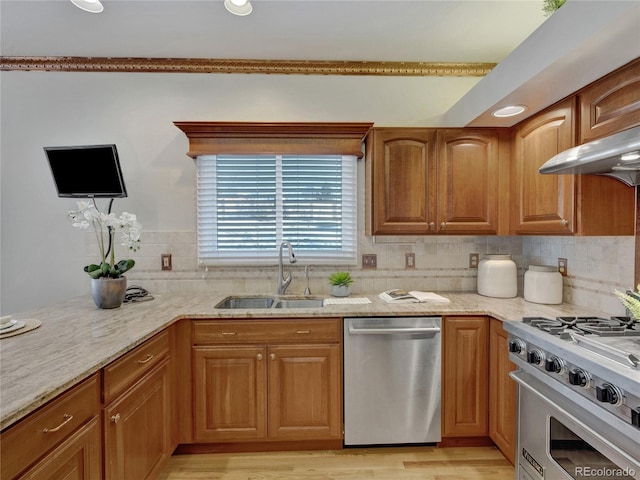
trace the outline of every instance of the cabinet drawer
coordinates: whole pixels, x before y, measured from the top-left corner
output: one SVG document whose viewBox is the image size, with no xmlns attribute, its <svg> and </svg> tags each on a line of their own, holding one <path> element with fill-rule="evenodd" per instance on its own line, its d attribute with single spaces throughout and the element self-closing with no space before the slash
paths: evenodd
<svg viewBox="0 0 640 480">
<path fill-rule="evenodd" d="M 0 445 L 1 472 L 0 477 L 7 480 L 13 479 L 17 475 L 47 452 L 60 443 L 90 419 L 100 413 L 100 389 L 99 376 L 96 374 L 57 398 L 19 423 L 2 434 Z"/>
<path fill-rule="evenodd" d="M 263 344 L 267 342 L 283 343 L 316 342 L 339 342 L 341 337 L 340 319 L 336 318 L 314 319 L 289 319 L 238 320 L 218 320 L 194 321 L 193 331 L 194 339 L 194 344 L 209 344 L 252 343 Z"/>
<path fill-rule="evenodd" d="M 123 356 L 103 369 L 104 378 L 103 393 L 103 399 L 106 404 L 166 358 L 169 356 L 169 336 L 167 331 L 164 331 Z"/>
</svg>

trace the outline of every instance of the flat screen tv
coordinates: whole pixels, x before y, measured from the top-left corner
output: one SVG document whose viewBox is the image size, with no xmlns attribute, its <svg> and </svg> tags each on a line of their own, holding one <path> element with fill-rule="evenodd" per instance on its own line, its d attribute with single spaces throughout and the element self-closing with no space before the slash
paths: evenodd
<svg viewBox="0 0 640 480">
<path fill-rule="evenodd" d="M 58 192 L 58 197 L 105 198 L 121 198 L 127 196 L 117 151 L 115 144 L 102 145 L 69 146 L 63 147 L 44 147 Z"/>
</svg>

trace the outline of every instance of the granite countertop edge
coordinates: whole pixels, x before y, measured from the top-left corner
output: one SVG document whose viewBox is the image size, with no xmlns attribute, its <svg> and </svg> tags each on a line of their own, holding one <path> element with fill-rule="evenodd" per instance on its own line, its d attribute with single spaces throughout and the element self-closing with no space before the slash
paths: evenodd
<svg viewBox="0 0 640 480">
<path fill-rule="evenodd" d="M 368 297 L 372 302 L 368 304 L 329 305 L 319 308 L 257 309 L 224 310 L 214 308 L 227 295 L 169 294 L 156 295 L 153 301 L 124 304 L 121 308 L 109 310 L 97 309 L 88 295 L 13 316 L 17 319 L 33 318 L 41 321 L 41 327 L 26 333 L 0 340 L 0 430 L 4 430 L 68 389 L 82 381 L 153 336 L 181 319 L 216 319 L 289 318 L 442 315 L 488 315 L 503 321 L 518 321 L 527 316 L 592 315 L 602 314 L 593 310 L 567 304 L 545 305 L 526 302 L 523 298 L 501 299 L 484 297 L 474 293 L 456 293 L 438 292 L 452 301 L 448 304 L 418 303 L 387 304 L 378 298 L 377 294 L 367 295 L 352 294 L 352 297 Z"/>
</svg>

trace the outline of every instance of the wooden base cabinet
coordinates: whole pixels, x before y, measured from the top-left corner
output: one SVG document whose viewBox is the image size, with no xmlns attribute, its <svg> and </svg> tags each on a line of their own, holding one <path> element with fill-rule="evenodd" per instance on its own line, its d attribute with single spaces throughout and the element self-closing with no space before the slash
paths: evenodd
<svg viewBox="0 0 640 480">
<path fill-rule="evenodd" d="M 0 439 L 0 476 L 3 480 L 22 479 L 71 479 L 98 480 L 102 478 L 102 451 L 100 422 L 100 376 L 96 374 L 56 398 L 10 428 L 2 432 Z"/>
<path fill-rule="evenodd" d="M 488 433 L 488 320 L 486 316 L 471 316 L 451 317 L 444 317 L 442 387 L 443 437 L 486 437 Z"/>
<path fill-rule="evenodd" d="M 142 480 L 155 478 L 173 452 L 174 446 L 172 442 L 174 421 L 173 395 L 170 356 L 171 341 L 169 331 L 164 331 L 128 353 L 103 369 L 103 392 L 105 405 L 103 409 L 103 424 L 106 480 Z"/>
<path fill-rule="evenodd" d="M 490 319 L 489 374 L 489 435 L 508 460 L 513 464 L 515 460 L 516 436 L 516 400 L 517 392 L 515 382 L 509 377 L 509 373 L 517 368 L 508 358 L 507 335 L 500 320 Z"/>
<path fill-rule="evenodd" d="M 156 368 L 130 390 L 104 410 L 105 462 L 105 480 L 140 480 L 155 477 L 171 454 L 170 435 L 170 407 L 168 361 Z"/>
<path fill-rule="evenodd" d="M 339 319 L 311 319 L 307 320 L 268 320 L 194 321 L 195 343 L 192 348 L 194 409 L 193 427 L 195 443 L 236 443 L 315 440 L 340 440 L 342 435 L 342 362 L 341 332 Z"/>
<path fill-rule="evenodd" d="M 196 442 L 223 442 L 231 440 L 258 441 L 266 439 L 266 389 L 267 385 L 266 366 L 266 347 L 257 346 L 207 346 L 193 348 L 194 377 L 193 381 L 194 401 L 194 434 Z"/>
</svg>

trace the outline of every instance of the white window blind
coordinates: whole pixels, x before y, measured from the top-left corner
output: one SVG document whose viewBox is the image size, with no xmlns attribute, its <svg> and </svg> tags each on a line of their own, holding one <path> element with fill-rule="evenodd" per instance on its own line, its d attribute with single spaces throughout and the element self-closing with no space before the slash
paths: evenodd
<svg viewBox="0 0 640 480">
<path fill-rule="evenodd" d="M 290 241 L 300 262 L 319 264 L 356 264 L 356 204 L 356 156 L 272 155 L 205 155 L 197 157 L 197 213 L 199 261 L 201 265 L 238 265 L 277 264 L 280 243 L 285 240 Z"/>
</svg>

